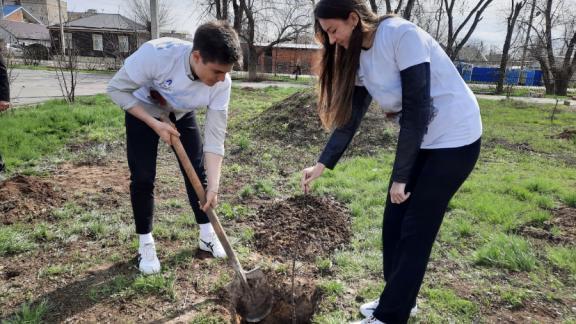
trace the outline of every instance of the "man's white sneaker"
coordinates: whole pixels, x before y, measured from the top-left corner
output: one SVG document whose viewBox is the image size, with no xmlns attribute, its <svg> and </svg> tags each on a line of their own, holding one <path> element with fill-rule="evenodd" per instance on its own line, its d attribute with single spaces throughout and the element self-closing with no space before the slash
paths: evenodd
<svg viewBox="0 0 576 324">
<path fill-rule="evenodd" d="M 372 316 L 369 317 L 364 319 L 360 321 L 351 322 L 351 324 L 383 324 L 385 323 L 381 321 Z"/>
<path fill-rule="evenodd" d="M 139 248 L 139 270 L 144 274 L 150 274 L 159 273 L 161 268 L 159 260 L 157 256 L 154 243 L 147 243 L 140 247 Z"/>
<path fill-rule="evenodd" d="M 200 235 L 199 242 L 199 248 L 204 251 L 210 252 L 216 258 L 226 258 L 227 256 L 225 251 L 216 234 L 216 233 L 212 232 L 205 236 Z"/>
<path fill-rule="evenodd" d="M 360 306 L 360 310 L 361 314 L 365 317 L 371 317 L 373 313 L 377 307 L 379 303 L 379 299 L 376 299 L 372 301 L 364 304 Z M 416 305 L 411 309 L 410 316 L 412 317 L 417 315 L 418 309 L 417 305 Z"/>
</svg>

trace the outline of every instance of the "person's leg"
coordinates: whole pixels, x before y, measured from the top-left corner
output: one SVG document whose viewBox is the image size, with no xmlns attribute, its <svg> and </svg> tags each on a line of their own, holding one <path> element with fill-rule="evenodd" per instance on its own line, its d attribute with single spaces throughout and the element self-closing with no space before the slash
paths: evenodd
<svg viewBox="0 0 576 324">
<path fill-rule="evenodd" d="M 207 184 L 206 174 L 203 162 L 203 151 L 202 140 L 194 113 L 188 113 L 175 123 L 178 130 L 181 135 L 180 139 L 197 175 L 205 190 Z M 214 257 L 222 258 L 226 257 L 226 253 L 216 235 L 207 215 L 200 207 L 199 200 L 194 189 L 180 162 L 180 168 L 184 178 L 189 201 L 200 229 L 199 238 L 199 248 L 204 251 L 211 252 Z M 175 117 L 171 116 L 172 120 Z"/>
<path fill-rule="evenodd" d="M 198 125 L 196 121 L 195 114 L 192 112 L 185 115 L 179 120 L 175 124 L 178 131 L 181 134 L 180 139 L 190 161 L 204 188 L 206 188 L 206 174 L 203 162 L 203 147 L 201 134 Z M 179 160 L 180 169 L 184 178 L 189 202 L 198 224 L 208 224 L 209 220 L 207 216 L 200 208 L 199 199 Z M 173 115 L 171 117 L 173 120 Z"/>
<path fill-rule="evenodd" d="M 2 156 L 0 153 L 0 172 L 4 171 L 5 167 L 5 165 L 2 158 Z"/>
<path fill-rule="evenodd" d="M 406 323 L 421 285 L 434 241 L 440 226 L 449 201 L 473 169 L 479 154 L 480 145 L 479 141 L 473 144 L 461 148 L 429 150 L 422 170 L 412 190 L 402 221 L 400 235 L 395 257 L 395 264 L 380 298 L 380 302 L 373 315 L 378 319 L 386 323 Z"/>
<path fill-rule="evenodd" d="M 136 233 L 141 234 L 147 234 L 151 232 L 153 225 L 154 199 L 154 184 L 156 173 L 156 167 L 157 151 L 159 136 L 148 126 L 137 118 L 126 112 L 125 120 L 126 128 L 127 156 L 130 173 L 130 193 L 133 212 L 136 228 Z"/>
</svg>

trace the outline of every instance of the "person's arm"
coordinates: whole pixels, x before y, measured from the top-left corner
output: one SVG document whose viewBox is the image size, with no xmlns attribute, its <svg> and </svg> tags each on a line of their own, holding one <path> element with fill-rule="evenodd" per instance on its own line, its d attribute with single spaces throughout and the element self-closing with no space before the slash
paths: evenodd
<svg viewBox="0 0 576 324">
<path fill-rule="evenodd" d="M 319 163 L 330 169 L 334 168 L 352 140 L 364 116 L 367 111 L 372 99 L 365 87 L 356 86 L 354 90 L 352 104 L 352 111 L 350 119 L 346 124 L 335 129 L 332 133 L 325 147 L 318 160 Z"/>
<path fill-rule="evenodd" d="M 10 107 L 10 93 L 9 78 L 7 68 L 3 58 L 0 54 L 0 112 L 5 110 Z"/>
<path fill-rule="evenodd" d="M 344 125 L 335 129 L 331 135 L 326 145 L 317 162 L 314 166 L 304 169 L 301 184 L 303 191 L 308 193 L 311 182 L 320 176 L 323 172 L 325 168 L 333 169 L 347 148 L 354 136 L 372 100 L 372 98 L 365 87 L 356 86 L 354 90 L 352 104 L 352 114 L 350 120 Z"/>
<path fill-rule="evenodd" d="M 426 35 L 413 25 L 407 25 L 406 30 L 402 33 L 397 33 L 399 38 L 391 43 L 395 46 L 395 54 L 397 66 L 400 72 L 402 93 L 402 114 L 400 118 L 400 129 L 394 165 L 392 172 L 392 184 L 390 190 L 390 198 L 392 203 L 401 204 L 409 198 L 410 192 L 405 191 L 424 136 L 432 116 L 432 101 L 430 93 L 431 84 L 430 57 L 429 43 L 426 39 Z"/>
<path fill-rule="evenodd" d="M 228 109 L 231 91 L 231 79 L 227 76 L 223 83 L 217 85 L 211 96 L 206 115 L 203 150 L 204 152 L 204 163 L 206 171 L 207 180 L 206 197 L 206 204 L 201 208 L 204 210 L 217 207 L 220 180 L 223 157 L 225 152 L 224 148 L 227 126 Z"/>
<path fill-rule="evenodd" d="M 400 119 L 400 129 L 394 165 L 392 173 L 392 181 L 402 183 L 407 183 L 410 177 L 411 171 L 419 151 L 424 136 L 431 117 L 432 107 L 432 102 L 430 94 L 430 63 L 422 63 L 417 65 L 410 67 L 400 72 L 402 85 L 402 113 Z"/>
</svg>

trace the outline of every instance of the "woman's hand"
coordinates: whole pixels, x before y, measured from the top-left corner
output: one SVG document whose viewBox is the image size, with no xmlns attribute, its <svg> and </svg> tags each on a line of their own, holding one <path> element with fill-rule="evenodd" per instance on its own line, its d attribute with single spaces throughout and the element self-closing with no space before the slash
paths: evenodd
<svg viewBox="0 0 576 324">
<path fill-rule="evenodd" d="M 214 191 L 210 190 L 206 191 L 206 203 L 200 208 L 206 213 L 209 208 L 214 209 L 217 207 L 218 203 L 218 193 Z"/>
<path fill-rule="evenodd" d="M 393 182 L 389 192 L 390 194 L 390 199 L 392 203 L 396 204 L 400 204 L 407 200 L 410 197 L 411 193 L 405 193 L 406 185 L 407 184 L 403 183 Z"/>
<path fill-rule="evenodd" d="M 156 120 L 152 127 L 154 131 L 158 134 L 162 141 L 168 144 L 168 145 L 172 145 L 171 139 L 171 135 L 178 136 L 179 138 L 180 134 L 173 125 L 164 122 L 158 121 Z"/>
<path fill-rule="evenodd" d="M 308 194 L 312 181 L 321 176 L 325 168 L 325 166 L 321 163 L 317 163 L 315 166 L 307 168 L 303 170 L 303 174 L 301 182 L 301 187 L 305 194 Z"/>
</svg>

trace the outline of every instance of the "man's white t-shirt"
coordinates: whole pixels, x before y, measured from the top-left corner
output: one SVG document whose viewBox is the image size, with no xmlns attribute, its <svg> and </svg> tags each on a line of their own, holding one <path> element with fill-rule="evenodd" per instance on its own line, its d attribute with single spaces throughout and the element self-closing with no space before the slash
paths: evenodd
<svg viewBox="0 0 576 324">
<path fill-rule="evenodd" d="M 141 101 L 152 105 L 156 104 L 150 97 L 150 90 L 156 90 L 163 96 L 178 118 L 186 113 L 205 106 L 210 109 L 226 111 L 228 108 L 232 82 L 228 73 L 225 80 L 212 86 L 208 86 L 199 80 L 193 80 L 189 59 L 193 43 L 173 38 L 160 38 L 145 43 L 125 61 L 124 67 L 129 77 L 136 83 L 142 85 L 138 90 L 134 91 L 133 95 Z M 157 115 L 154 111 L 149 113 Z"/>
<path fill-rule="evenodd" d="M 394 17 L 381 22 L 376 33 L 373 45 L 370 49 L 361 51 L 360 64 L 357 76 L 357 85 L 364 85 L 369 93 L 385 112 L 400 112 L 402 108 L 402 92 L 400 71 L 415 65 L 427 62 L 430 63 L 431 81 L 431 95 L 433 102 L 433 116 L 420 148 L 426 149 L 458 147 L 474 143 L 482 135 L 482 126 L 478 103 L 474 95 L 461 77 L 450 59 L 436 41 L 427 33 L 415 25 L 403 19 Z"/>
</svg>

